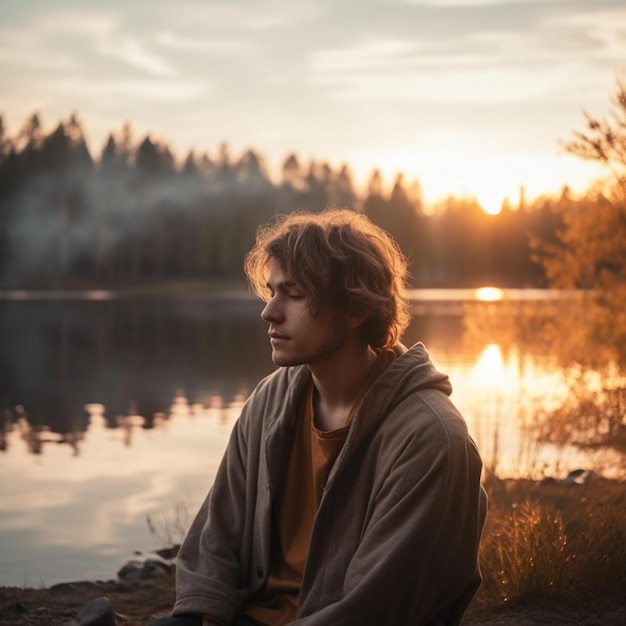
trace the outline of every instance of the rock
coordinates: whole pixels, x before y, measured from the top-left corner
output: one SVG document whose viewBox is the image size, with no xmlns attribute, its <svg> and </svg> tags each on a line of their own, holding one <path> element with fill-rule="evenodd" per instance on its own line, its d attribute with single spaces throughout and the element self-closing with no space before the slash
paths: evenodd
<svg viewBox="0 0 626 626">
<path fill-rule="evenodd" d="M 78 626 L 116 626 L 115 616 L 112 605 L 108 598 L 104 597 L 100 597 L 89 602 L 77 613 Z"/>
<path fill-rule="evenodd" d="M 545 476 L 547 477 L 542 478 L 538 485 L 541 487 L 550 485 L 554 485 L 558 484 L 556 479 L 554 477 L 550 476 Z"/>
<path fill-rule="evenodd" d="M 158 555 L 164 559 L 169 560 L 174 559 L 178 553 L 180 548 L 180 544 L 176 544 L 168 548 L 159 549 L 154 552 Z"/>
<path fill-rule="evenodd" d="M 171 566 L 162 559 L 149 558 L 144 561 L 134 560 L 128 562 L 117 573 L 119 579 L 126 580 L 143 580 L 153 578 L 169 576 L 171 572 Z"/>
<path fill-rule="evenodd" d="M 595 472 L 592 470 L 577 469 L 570 472 L 566 478 L 564 479 L 563 483 L 569 485 L 582 485 L 588 483 L 596 477 Z"/>
<path fill-rule="evenodd" d="M 125 580 L 142 579 L 141 573 L 143 566 L 143 562 L 138 560 L 133 560 L 127 562 L 117 573 L 118 578 Z"/>
<path fill-rule="evenodd" d="M 597 477 L 597 475 L 593 470 L 577 469 L 570 472 L 564 480 L 558 480 L 550 476 L 543 477 L 538 484 L 538 487 L 542 487 L 550 485 L 556 485 L 560 484 L 565 485 L 580 485 L 587 484 Z"/>
<path fill-rule="evenodd" d="M 147 559 L 144 563 L 143 570 L 144 574 L 143 578 L 151 578 L 168 576 L 171 571 L 171 567 L 165 562 L 161 560 L 157 559 Z"/>
<path fill-rule="evenodd" d="M 75 581 L 73 582 L 58 583 L 50 587 L 50 591 L 54 593 L 67 594 L 72 594 L 77 592 L 90 591 L 94 591 L 98 589 L 98 583 L 94 581 Z"/>
<path fill-rule="evenodd" d="M 16 601 L 6 607 L 7 612 L 14 613 L 18 614 L 27 613 L 27 609 L 20 601 Z"/>
</svg>

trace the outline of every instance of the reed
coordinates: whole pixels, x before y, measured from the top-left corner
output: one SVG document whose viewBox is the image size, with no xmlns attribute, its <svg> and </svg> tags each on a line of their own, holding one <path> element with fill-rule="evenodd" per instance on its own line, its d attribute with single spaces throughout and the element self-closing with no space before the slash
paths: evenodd
<svg viewBox="0 0 626 626">
<path fill-rule="evenodd" d="M 167 548 L 180 545 L 192 521 L 194 513 L 190 500 L 186 499 L 176 501 L 171 510 L 163 512 L 157 516 L 146 515 L 146 520 L 149 531 L 158 548 Z"/>
</svg>

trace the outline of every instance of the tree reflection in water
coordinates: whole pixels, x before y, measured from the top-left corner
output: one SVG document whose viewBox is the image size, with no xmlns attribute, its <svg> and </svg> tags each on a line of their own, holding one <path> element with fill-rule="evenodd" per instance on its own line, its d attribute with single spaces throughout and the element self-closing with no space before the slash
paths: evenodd
<svg viewBox="0 0 626 626">
<path fill-rule="evenodd" d="M 0 428 L 0 449 L 7 451 L 10 431 L 17 431 L 32 454 L 42 454 L 48 444 L 68 444 L 77 456 L 82 441 L 99 416 L 108 428 L 123 430 L 125 445 L 130 445 L 136 429 L 162 428 L 169 419 L 183 412 L 194 411 L 219 397 L 222 404 L 240 403 L 255 382 L 272 369 L 266 337 L 256 313 L 257 303 L 194 299 L 129 299 L 110 301 L 50 301 L 0 302 L 0 398 L 2 413 Z"/>
<path fill-rule="evenodd" d="M 138 432 L 165 429 L 181 415 L 196 415 L 221 407 L 239 406 L 259 379 L 273 370 L 264 324 L 258 319 L 259 304 L 248 300 L 228 301 L 195 296 L 177 299 L 137 298 L 91 301 L 81 300 L 0 302 L 0 397 L 2 404 L 0 451 L 10 448 L 12 431 L 18 432 L 32 454 L 42 454 L 50 444 L 66 444 L 76 456 L 89 433 L 99 424 L 122 435 L 123 445 L 131 447 Z M 605 333 L 598 340 L 598 324 L 605 319 L 586 302 L 556 291 L 556 298 L 510 298 L 501 290 L 489 292 L 488 301 L 450 301 L 416 301 L 415 316 L 403 340 L 408 344 L 424 340 L 437 366 L 450 374 L 455 389 L 453 398 L 466 418 L 490 470 L 541 476 L 547 472 L 570 471 L 574 462 L 563 449 L 570 444 L 624 449 L 624 368 Z M 613 468 L 622 461 L 606 457 Z M 596 471 L 601 460 L 593 459 Z"/>
</svg>

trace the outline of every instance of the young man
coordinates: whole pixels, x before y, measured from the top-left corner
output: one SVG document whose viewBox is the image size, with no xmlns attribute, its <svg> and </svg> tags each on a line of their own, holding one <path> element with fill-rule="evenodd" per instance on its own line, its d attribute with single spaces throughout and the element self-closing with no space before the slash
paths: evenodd
<svg viewBox="0 0 626 626">
<path fill-rule="evenodd" d="M 480 583 L 476 557 L 487 504 L 480 483 L 481 461 L 461 416 L 448 398 L 452 390 L 447 377 L 434 368 L 422 343 L 408 350 L 398 342 L 410 319 L 405 294 L 406 262 L 389 236 L 362 215 L 346 209 L 288 216 L 263 229 L 245 263 L 250 286 L 267 302 L 260 316 L 267 323 L 273 362 L 280 368 L 258 385 L 248 400 L 234 429 L 215 481 L 180 550 L 177 565 L 177 597 L 173 617 L 158 619 L 154 626 L 251 624 L 321 626 L 457 624 Z"/>
</svg>

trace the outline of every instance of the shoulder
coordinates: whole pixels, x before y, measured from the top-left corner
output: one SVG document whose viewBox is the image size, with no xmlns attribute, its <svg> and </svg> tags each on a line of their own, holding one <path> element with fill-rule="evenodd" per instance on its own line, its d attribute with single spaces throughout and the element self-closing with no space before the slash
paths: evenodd
<svg viewBox="0 0 626 626">
<path fill-rule="evenodd" d="M 265 419 L 273 420 L 293 410 L 303 396 L 310 378 L 310 372 L 306 366 L 297 366 L 279 368 L 261 380 L 247 399 L 242 410 L 241 419 L 245 422 L 262 413 Z M 252 421 L 259 422 L 256 418 Z"/>
<path fill-rule="evenodd" d="M 249 399 L 267 399 L 275 397 L 279 394 L 285 399 L 285 394 L 289 395 L 303 387 L 310 376 L 309 369 L 305 366 L 292 366 L 290 367 L 280 367 L 259 381 L 252 393 Z"/>
<path fill-rule="evenodd" d="M 469 433 L 464 419 L 449 398 L 442 392 L 436 389 L 426 389 L 409 396 L 388 415 L 377 434 L 380 445 L 379 453 L 384 462 L 380 467 L 385 474 L 397 475 L 398 471 L 407 476 L 409 486 L 420 476 L 428 475 L 432 477 L 437 476 L 437 481 L 443 481 L 449 486 L 457 481 L 480 473 L 482 462 L 476 446 Z"/>
<path fill-rule="evenodd" d="M 423 348 L 415 350 L 411 349 L 398 360 L 404 361 L 404 380 L 388 394 L 389 401 L 388 411 L 380 424 L 381 433 L 395 431 L 399 439 L 405 441 L 408 446 L 421 450 L 427 449 L 437 454 L 454 453 L 472 443 L 465 420 L 450 397 L 452 389 L 447 376 L 437 371 L 429 360 L 424 358 Z"/>
<path fill-rule="evenodd" d="M 447 394 L 438 388 L 426 388 L 413 391 L 397 404 L 387 417 L 386 423 L 393 416 L 393 420 L 402 423 L 406 434 L 422 437 L 439 438 L 449 439 L 455 437 L 466 438 L 468 433 L 466 422 Z"/>
</svg>

